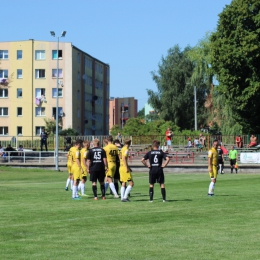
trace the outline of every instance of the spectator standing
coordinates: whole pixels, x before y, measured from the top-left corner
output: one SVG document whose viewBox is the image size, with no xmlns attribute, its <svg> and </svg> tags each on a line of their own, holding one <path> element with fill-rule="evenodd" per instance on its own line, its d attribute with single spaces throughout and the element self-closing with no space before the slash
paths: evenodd
<svg viewBox="0 0 260 260">
<path fill-rule="evenodd" d="M 41 151 L 43 151 L 43 144 L 45 147 L 46 151 L 48 151 L 47 145 L 47 141 L 48 135 L 45 131 L 45 130 L 43 127 L 40 137 L 41 135 Z"/>
<path fill-rule="evenodd" d="M 194 140 L 194 145 L 197 149 L 198 152 L 198 149 L 201 149 L 201 146 L 199 142 L 199 138 L 198 140 L 197 136 Z"/>
<path fill-rule="evenodd" d="M 118 136 L 117 134 L 116 139 L 118 139 L 122 145 L 122 136 L 120 132 L 118 132 Z"/>
<path fill-rule="evenodd" d="M 171 149 L 171 141 L 173 137 L 173 133 L 174 134 L 169 127 L 168 127 L 165 133 L 166 137 L 166 139 L 168 150 L 169 152 Z"/>
<path fill-rule="evenodd" d="M 206 137 L 202 135 L 202 132 L 199 137 L 199 142 L 202 147 L 201 150 L 205 147 L 205 145 Z"/>
<path fill-rule="evenodd" d="M 234 146 L 231 146 L 231 150 L 229 152 L 230 165 L 231 169 L 231 175 L 233 172 L 234 167 L 237 174 L 237 168 L 235 168 L 236 163 L 237 159 L 237 154 L 238 156 L 237 150 L 234 149 Z"/>
</svg>

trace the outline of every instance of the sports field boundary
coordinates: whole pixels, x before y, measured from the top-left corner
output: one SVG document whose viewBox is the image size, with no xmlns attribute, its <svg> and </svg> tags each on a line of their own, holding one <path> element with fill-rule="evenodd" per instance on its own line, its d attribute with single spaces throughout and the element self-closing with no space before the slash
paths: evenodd
<svg viewBox="0 0 260 260">
<path fill-rule="evenodd" d="M 164 168 L 164 172 L 208 172 L 208 167 L 206 163 L 204 164 L 185 164 L 181 163 L 183 164 L 171 164 Z M 55 170 L 55 163 L 47 163 L 41 162 L 43 163 L 32 162 L 28 163 L 10 162 L 6 162 L 4 163 L 0 163 L 0 166 L 4 166 L 20 168 L 39 168 L 46 169 Z M 238 173 L 260 173 L 260 165 L 258 164 L 240 164 L 239 167 Z M 135 161 L 129 164 L 129 165 L 132 169 L 135 172 L 146 172 L 148 169 L 141 164 L 143 163 Z M 59 167 L 60 171 L 65 171 L 67 170 L 66 163 L 62 162 L 60 164 L 59 162 Z M 225 173 L 231 174 L 230 173 L 230 167 L 228 163 L 226 163 L 224 169 Z"/>
</svg>

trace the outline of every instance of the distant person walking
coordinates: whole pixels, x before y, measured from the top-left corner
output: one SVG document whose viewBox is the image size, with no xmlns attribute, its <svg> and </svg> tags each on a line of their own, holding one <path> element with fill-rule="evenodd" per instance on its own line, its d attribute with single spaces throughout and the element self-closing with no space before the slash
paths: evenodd
<svg viewBox="0 0 260 260">
<path fill-rule="evenodd" d="M 45 147 L 46 151 L 48 151 L 47 145 L 47 141 L 48 135 L 45 131 L 45 130 L 43 127 L 40 137 L 41 135 L 41 151 L 43 151 L 43 144 Z"/>
</svg>

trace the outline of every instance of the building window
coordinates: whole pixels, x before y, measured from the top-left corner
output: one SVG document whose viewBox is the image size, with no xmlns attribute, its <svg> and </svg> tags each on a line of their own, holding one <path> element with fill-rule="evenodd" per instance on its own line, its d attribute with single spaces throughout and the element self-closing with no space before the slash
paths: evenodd
<svg viewBox="0 0 260 260">
<path fill-rule="evenodd" d="M 80 63 L 80 53 L 78 53 L 77 58 L 78 63 Z"/>
<path fill-rule="evenodd" d="M 0 78 L 8 78 L 8 70 L 0 70 Z"/>
<path fill-rule="evenodd" d="M 52 97 L 55 98 L 57 97 L 57 89 L 56 88 L 52 88 Z M 63 89 L 59 88 L 58 91 L 58 97 L 62 97 L 63 95 Z"/>
<path fill-rule="evenodd" d="M 17 91 L 17 98 L 21 98 L 22 96 L 22 88 L 18 88 Z"/>
<path fill-rule="evenodd" d="M 0 107 L 0 116 L 8 116 L 8 108 L 6 107 Z"/>
<path fill-rule="evenodd" d="M 45 96 L 45 88 L 36 88 L 35 91 L 35 97 L 42 98 L 40 97 Z"/>
<path fill-rule="evenodd" d="M 45 69 L 36 69 L 35 72 L 35 78 L 45 78 Z"/>
<path fill-rule="evenodd" d="M 0 59 L 8 59 L 8 50 L 0 50 Z"/>
<path fill-rule="evenodd" d="M 97 63 L 96 62 L 95 67 L 96 72 L 98 72 L 102 74 L 103 74 L 103 65 L 101 64 Z"/>
<path fill-rule="evenodd" d="M 8 89 L 0 89 L 0 98 L 8 98 Z"/>
<path fill-rule="evenodd" d="M 57 76 L 57 69 L 52 69 L 52 77 L 56 78 Z M 61 78 L 63 77 L 63 73 L 62 69 L 59 69 L 58 72 L 58 77 Z"/>
<path fill-rule="evenodd" d="M 52 53 L 52 59 L 57 59 L 57 50 L 53 50 Z M 58 50 L 58 59 L 62 59 L 62 50 Z"/>
<path fill-rule="evenodd" d="M 36 107 L 36 114 L 35 112 L 36 117 L 45 116 L 45 107 Z"/>
<path fill-rule="evenodd" d="M 19 126 L 17 128 L 17 135 L 22 135 L 23 133 L 22 132 L 22 128 L 23 127 Z"/>
<path fill-rule="evenodd" d="M 63 116 L 63 111 L 62 107 L 59 107 L 58 110 L 58 116 L 61 117 Z M 52 110 L 52 114 L 55 120 L 56 118 L 56 107 L 53 107 Z"/>
<path fill-rule="evenodd" d="M 19 60 L 23 58 L 22 55 L 23 54 L 22 50 L 17 50 L 17 60 Z"/>
<path fill-rule="evenodd" d="M 77 109 L 77 117 L 80 118 L 80 109 Z"/>
<path fill-rule="evenodd" d="M 35 60 L 45 60 L 45 50 L 36 50 L 35 53 Z"/>
<path fill-rule="evenodd" d="M 17 78 L 19 79 L 23 78 L 22 69 L 17 69 Z"/>
<path fill-rule="evenodd" d="M 80 90 L 78 90 L 77 93 L 77 99 L 80 100 Z"/>
<path fill-rule="evenodd" d="M 0 135 L 8 135 L 8 127 L 4 127 L 0 126 Z"/>
<path fill-rule="evenodd" d="M 35 131 L 36 135 L 40 135 L 42 131 L 42 129 L 46 128 L 43 126 L 36 126 L 35 130 L 37 131 Z"/>
<path fill-rule="evenodd" d="M 80 82 L 80 73 L 79 71 L 77 77 Z"/>
<path fill-rule="evenodd" d="M 22 107 L 17 107 L 17 116 L 22 116 Z"/>
<path fill-rule="evenodd" d="M 89 67 L 87 68 L 92 69 L 92 60 L 90 58 L 86 57 L 85 58 L 85 67 Z"/>
</svg>

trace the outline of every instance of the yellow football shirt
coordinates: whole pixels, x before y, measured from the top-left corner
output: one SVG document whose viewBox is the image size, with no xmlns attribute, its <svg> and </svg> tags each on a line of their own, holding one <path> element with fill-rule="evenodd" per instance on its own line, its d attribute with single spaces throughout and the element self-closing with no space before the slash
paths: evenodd
<svg viewBox="0 0 260 260">
<path fill-rule="evenodd" d="M 214 148 L 212 147 L 208 152 L 208 158 L 211 158 L 212 160 L 212 165 L 217 166 L 218 164 L 218 151 Z"/>
<path fill-rule="evenodd" d="M 110 144 L 106 145 L 103 149 L 105 150 L 107 158 L 107 162 L 110 163 L 116 163 L 117 156 L 118 154 L 118 150 L 117 146 L 116 146 L 113 144 Z"/>
<path fill-rule="evenodd" d="M 126 157 L 126 163 L 128 160 L 129 151 L 127 146 L 125 146 L 121 149 L 120 156 L 120 166 L 124 166 L 123 159 L 123 157 Z"/>
</svg>

